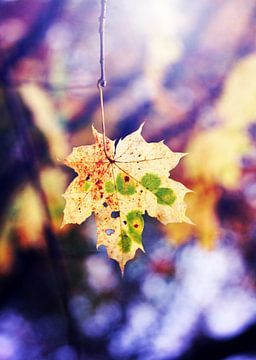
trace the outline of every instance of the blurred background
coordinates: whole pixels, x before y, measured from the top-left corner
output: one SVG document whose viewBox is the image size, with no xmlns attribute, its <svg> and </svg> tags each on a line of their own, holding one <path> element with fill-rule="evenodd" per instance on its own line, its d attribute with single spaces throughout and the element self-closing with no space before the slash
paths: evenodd
<svg viewBox="0 0 256 360">
<path fill-rule="evenodd" d="M 117 262 L 107 258 L 104 247 L 96 251 L 95 226 L 93 216 L 83 224 L 60 228 L 64 201 L 61 195 L 75 174 L 59 162 L 76 146 L 93 143 L 91 124 L 101 130 L 99 100 L 96 85 L 99 75 L 99 50 L 98 17 L 100 13 L 100 0 L 0 0 L 0 299 L 0 360 L 149 360 L 208 359 L 245 360 L 256 359 L 256 138 L 256 0 L 128 0 L 108 0 L 106 30 L 106 68 L 108 85 L 104 92 L 108 136 L 113 139 L 125 136 L 145 121 L 143 135 L 147 141 L 165 140 L 172 150 L 189 153 L 170 175 L 194 191 L 187 195 L 188 215 L 196 225 L 172 224 L 165 227 L 147 215 L 143 239 L 146 254 L 138 251 L 135 259 L 127 264 L 123 280 Z"/>
</svg>

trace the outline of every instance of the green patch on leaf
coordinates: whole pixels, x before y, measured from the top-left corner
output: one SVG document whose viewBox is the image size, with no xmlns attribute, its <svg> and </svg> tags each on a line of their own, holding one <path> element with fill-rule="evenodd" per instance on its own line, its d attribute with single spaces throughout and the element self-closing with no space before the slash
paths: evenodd
<svg viewBox="0 0 256 360">
<path fill-rule="evenodd" d="M 127 217 L 128 233 L 134 241 L 140 244 L 141 244 L 142 240 L 142 233 L 144 226 L 144 220 L 140 211 L 136 210 L 135 210 L 128 213 Z"/>
<path fill-rule="evenodd" d="M 112 194 L 113 192 L 114 194 L 115 186 L 114 188 L 114 183 L 111 181 L 106 181 L 105 184 L 105 189 L 106 193 Z"/>
<path fill-rule="evenodd" d="M 143 186 L 147 189 L 153 192 L 157 190 L 161 184 L 161 180 L 160 177 L 154 174 L 151 173 L 147 173 L 142 177 L 141 182 L 142 186 Z"/>
<path fill-rule="evenodd" d="M 86 192 L 90 189 L 91 186 L 91 182 L 87 181 L 85 181 L 82 188 L 83 191 Z"/>
<path fill-rule="evenodd" d="M 157 197 L 157 201 L 158 203 L 163 205 L 167 205 L 172 206 L 176 199 L 176 196 L 172 189 L 168 188 L 159 188 L 155 193 L 155 194 Z"/>
<path fill-rule="evenodd" d="M 125 174 L 121 173 L 117 175 L 116 182 L 116 187 L 118 192 L 123 195 L 132 195 L 136 193 L 136 184 L 134 180 L 129 176 Z"/>
<path fill-rule="evenodd" d="M 118 244 L 120 247 L 122 252 L 127 253 L 131 250 L 132 242 L 131 238 L 128 236 L 124 230 L 123 229 L 120 236 L 120 240 Z"/>
</svg>

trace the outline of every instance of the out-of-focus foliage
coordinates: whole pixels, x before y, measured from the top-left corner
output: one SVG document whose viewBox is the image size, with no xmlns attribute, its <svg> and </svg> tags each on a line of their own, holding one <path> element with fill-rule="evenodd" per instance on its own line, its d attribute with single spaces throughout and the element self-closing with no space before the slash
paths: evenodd
<svg viewBox="0 0 256 360">
<path fill-rule="evenodd" d="M 254 76 L 256 69 L 256 54 L 252 54 L 247 56 L 238 62 L 230 72 L 225 82 L 222 95 L 217 105 L 217 108 L 222 122 L 231 129 L 244 131 L 251 122 L 255 122 L 256 114 L 256 86 Z"/>
<path fill-rule="evenodd" d="M 63 158 L 68 153 L 69 149 L 67 137 L 59 121 L 57 109 L 55 108 L 51 98 L 48 93 L 41 88 L 37 85 L 33 84 L 23 84 L 19 89 L 22 98 L 24 102 L 31 112 L 34 118 L 34 120 L 37 126 L 42 132 L 47 139 L 49 146 L 49 150 L 51 157 L 54 162 L 58 160 Z M 43 111 L 38 111 L 38 109 L 43 109 Z"/>
<path fill-rule="evenodd" d="M 12 224 L 8 223 L 2 228 L 0 240 L 0 274 L 4 274 L 9 273 L 12 267 L 13 262 L 14 252 L 12 248 L 11 239 L 11 225 Z"/>
<path fill-rule="evenodd" d="M 250 145 L 249 140 L 242 131 L 238 131 L 227 128 L 219 127 L 213 129 L 200 131 L 195 134 L 189 143 L 187 149 L 189 156 L 184 161 L 185 172 L 188 179 L 196 179 L 199 183 L 202 181 L 211 184 L 217 184 L 228 189 L 234 189 L 239 187 L 241 176 L 241 162 L 243 157 L 249 154 L 252 149 Z"/>
<path fill-rule="evenodd" d="M 210 249 L 214 248 L 216 240 L 220 232 L 218 221 L 215 212 L 216 204 L 219 198 L 219 191 L 213 183 L 209 182 L 205 182 L 203 178 L 202 178 L 201 182 L 198 177 L 199 181 L 189 186 L 196 192 L 188 198 L 188 215 L 193 221 L 195 225 L 187 224 L 174 224 L 168 225 L 168 228 L 167 232 L 171 239 L 177 246 L 189 240 L 194 237 L 200 241 L 203 247 Z"/>
<path fill-rule="evenodd" d="M 188 143 L 186 150 L 190 155 L 184 159 L 184 173 L 189 182 L 192 182 L 191 189 L 195 191 L 195 199 L 191 201 L 190 208 L 191 217 L 197 226 L 196 228 L 184 224 L 173 227 L 169 227 L 171 237 L 174 242 L 181 243 L 187 240 L 194 235 L 207 247 L 212 247 L 218 238 L 220 225 L 217 220 L 215 214 L 217 203 L 221 194 L 220 188 L 228 190 L 239 189 L 241 183 L 243 170 L 242 165 L 243 159 L 251 156 L 255 148 L 249 136 L 249 125 L 255 122 L 256 108 L 256 93 L 255 80 L 252 74 L 254 74 L 256 69 L 256 59 L 255 55 L 251 55 L 241 61 L 232 69 L 225 82 L 222 94 L 216 105 L 217 113 L 216 124 L 202 129 L 196 130 Z"/>
<path fill-rule="evenodd" d="M 45 243 L 43 231 L 43 227 L 48 218 L 42 203 L 41 194 L 37 192 L 35 188 L 28 184 L 19 190 L 15 198 L 8 209 L 6 223 L 4 230 L 1 235 L 1 242 L 2 250 L 0 260 L 0 269 L 6 270 L 10 270 L 10 266 L 13 259 L 12 238 L 15 238 L 18 244 L 21 248 L 38 247 L 45 247 Z M 60 227 L 62 220 L 62 214 L 64 203 L 64 201 L 61 196 L 66 186 L 66 177 L 64 173 L 58 169 L 49 167 L 41 170 L 40 175 L 43 191 L 45 192 L 47 204 L 48 205 L 54 229 L 58 234 L 61 230 Z"/>
</svg>

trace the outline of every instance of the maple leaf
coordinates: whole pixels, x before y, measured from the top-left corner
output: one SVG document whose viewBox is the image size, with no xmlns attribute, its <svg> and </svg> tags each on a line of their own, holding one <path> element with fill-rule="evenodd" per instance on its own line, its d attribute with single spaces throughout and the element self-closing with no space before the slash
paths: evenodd
<svg viewBox="0 0 256 360">
<path fill-rule="evenodd" d="M 214 183 L 207 182 L 202 178 L 190 182 L 190 188 L 198 195 L 189 197 L 188 202 L 188 206 L 189 210 L 188 215 L 196 225 L 196 226 L 187 223 L 177 224 L 171 224 L 166 227 L 166 232 L 172 244 L 179 245 L 188 241 L 193 237 L 196 237 L 199 241 L 203 248 L 210 250 L 215 247 L 216 240 L 220 234 L 219 224 L 215 210 L 220 196 L 220 192 L 217 185 Z"/>
<path fill-rule="evenodd" d="M 143 250 L 142 239 L 142 233 L 144 226 L 143 214 L 147 211 L 148 215 L 155 217 L 164 224 L 174 222 L 191 221 L 185 216 L 186 207 L 184 196 L 189 191 L 184 185 L 169 178 L 169 171 L 175 167 L 184 154 L 172 152 L 162 141 L 157 143 L 147 143 L 141 135 L 142 125 L 137 131 L 120 140 L 116 146 L 114 141 L 106 137 L 104 142 L 103 135 L 93 128 L 93 134 L 95 138 L 95 144 L 75 147 L 70 155 L 63 162 L 75 170 L 78 175 L 69 186 L 64 195 L 66 202 L 64 212 L 63 225 L 70 223 L 81 223 L 94 212 L 97 228 L 97 248 L 101 245 L 106 246 L 108 256 L 118 261 L 122 271 L 127 261 L 133 258 L 137 249 Z"/>
<path fill-rule="evenodd" d="M 245 137 L 248 135 L 246 131 L 249 124 L 255 121 L 256 107 L 255 97 L 256 89 L 255 77 L 251 75 L 256 73 L 256 57 L 253 53 L 248 56 L 244 57 L 236 63 L 229 73 L 225 82 L 223 92 L 217 104 L 217 109 L 220 115 L 222 122 L 231 129 L 236 129 Z M 243 130 L 245 130 L 244 135 Z"/>
<path fill-rule="evenodd" d="M 242 157 L 250 153 L 252 149 L 248 138 L 240 131 L 221 126 L 207 131 L 206 130 L 196 133 L 189 142 L 187 150 L 191 155 L 185 159 L 184 163 L 186 174 L 190 179 L 198 179 L 207 183 L 213 183 L 218 184 L 230 189 L 234 189 L 240 186 L 241 172 L 241 161 Z"/>
</svg>

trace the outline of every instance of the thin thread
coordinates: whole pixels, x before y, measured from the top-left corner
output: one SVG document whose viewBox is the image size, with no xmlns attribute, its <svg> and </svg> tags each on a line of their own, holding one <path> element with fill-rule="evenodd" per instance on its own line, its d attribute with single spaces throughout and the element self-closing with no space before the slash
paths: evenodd
<svg viewBox="0 0 256 360">
<path fill-rule="evenodd" d="M 106 144 L 106 133 L 105 120 L 104 103 L 103 94 L 103 90 L 101 85 L 98 85 L 99 91 L 100 101 L 101 111 L 102 125 L 103 143 L 104 151 L 107 158 L 109 159 L 109 157 L 107 153 Z"/>
</svg>

